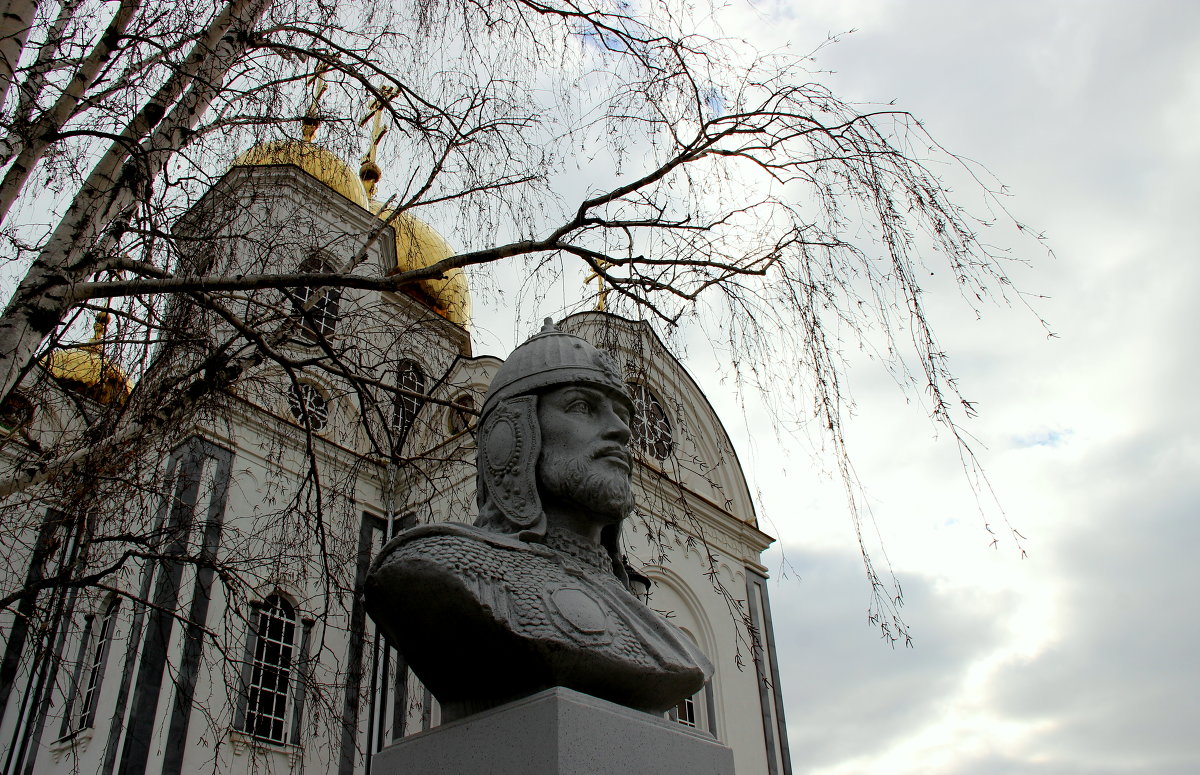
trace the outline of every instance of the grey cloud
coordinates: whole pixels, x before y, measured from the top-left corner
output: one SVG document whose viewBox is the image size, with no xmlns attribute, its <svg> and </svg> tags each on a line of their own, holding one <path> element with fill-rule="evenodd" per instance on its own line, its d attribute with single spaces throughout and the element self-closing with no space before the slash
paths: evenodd
<svg viewBox="0 0 1200 775">
<path fill-rule="evenodd" d="M 1039 263 L 1023 276 L 1022 287 L 1054 297 L 1037 304 L 1062 338 L 1047 344 L 1020 311 L 985 310 L 982 323 L 934 305 L 941 334 L 969 399 L 980 400 L 984 415 L 969 426 L 988 449 L 1002 503 L 1021 503 L 1011 517 L 1029 536 L 1033 558 L 1019 572 L 1041 581 L 1028 595 L 1053 602 L 1052 645 L 1032 659 L 1007 663 L 995 672 L 980 712 L 998 722 L 1030 723 L 1027 737 L 983 753 L 948 736 L 944 755 L 918 771 L 939 775 L 1173 775 L 1200 772 L 1200 626 L 1196 553 L 1200 543 L 1200 361 L 1196 357 L 1196 295 L 1200 282 L 1194 223 L 1200 188 L 1200 145 L 1194 127 L 1200 112 L 1200 4 L 1178 2 L 1012 2 L 988 4 L 924 0 L 867 6 L 861 32 L 822 52 L 817 64 L 839 71 L 829 82 L 836 93 L 909 107 L 948 148 L 980 160 L 1017 194 L 1007 204 L 1037 228 L 1047 230 L 1058 260 Z M 864 622 L 866 588 L 856 556 L 791 551 L 788 558 L 805 580 L 772 590 L 795 770 L 804 774 L 883 752 L 938 722 L 939 711 L 961 692 L 966 668 L 977 658 L 1004 647 L 1006 616 L 1025 601 L 968 591 L 956 581 L 903 573 L 918 648 L 893 652 L 877 642 Z M 852 429 L 865 448 L 857 462 L 869 488 L 891 478 L 916 488 L 947 488 L 952 474 L 881 412 L 863 409 L 875 423 Z M 820 4 L 794 5 L 790 32 L 803 47 L 827 28 Z M 892 387 L 874 375 L 864 384 L 857 372 L 854 391 L 864 408 Z M 829 12 L 844 21 L 848 2 Z"/>
<path fill-rule="evenodd" d="M 1144 488 L 1120 490 L 1104 509 L 1088 515 L 1077 535 L 1060 539 L 1050 558 L 1062 571 L 1061 642 L 1028 664 L 1014 666 L 999 676 L 993 689 L 993 707 L 1013 718 L 1052 718 L 1056 724 L 1028 753 L 1056 761 L 1095 767 L 1094 772 L 1157 773 L 1200 771 L 1200 749 L 1195 726 L 1200 716 L 1200 663 L 1196 649 L 1200 631 L 1195 594 L 1195 552 L 1200 543 L 1200 485 L 1195 480 L 1195 460 L 1178 456 L 1175 465 L 1145 471 Z M 1131 446 L 1125 456 L 1112 451 L 1089 467 L 1097 479 L 1130 468 L 1151 445 Z"/>
<path fill-rule="evenodd" d="M 782 677 L 793 762 L 797 774 L 866 753 L 882 750 L 895 740 L 923 728 L 931 714 L 956 691 L 966 665 L 993 646 L 997 638 L 997 617 L 991 613 L 992 608 L 1004 609 L 1004 600 L 975 600 L 960 592 L 940 592 L 927 577 L 906 573 L 902 579 L 907 601 L 905 615 L 914 628 L 915 648 L 890 648 L 875 637 L 866 621 L 865 585 L 861 563 L 854 555 L 788 551 L 788 561 L 803 574 L 803 582 L 784 581 L 772 588 L 772 601 L 780 658 L 785 668 Z"/>
</svg>

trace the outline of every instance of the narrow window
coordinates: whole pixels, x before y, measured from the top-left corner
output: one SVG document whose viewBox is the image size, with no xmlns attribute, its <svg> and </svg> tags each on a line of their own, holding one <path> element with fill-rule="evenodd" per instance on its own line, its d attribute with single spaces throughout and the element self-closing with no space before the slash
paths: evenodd
<svg viewBox="0 0 1200 775">
<path fill-rule="evenodd" d="M 334 287 L 319 288 L 309 287 L 299 287 L 292 294 L 299 325 L 299 339 L 314 344 L 331 336 L 336 329 L 342 289 Z M 297 272 L 302 273 L 331 273 L 337 271 L 332 265 L 317 256 L 311 256 L 299 265 Z"/>
<path fill-rule="evenodd" d="M 401 392 L 396 395 L 393 416 L 393 430 L 401 442 L 406 437 L 424 403 L 423 396 L 427 389 L 425 372 L 417 361 L 410 359 L 403 359 L 398 363 L 396 385 Z"/>
<path fill-rule="evenodd" d="M 632 382 L 627 384 L 634 406 L 634 412 L 631 419 L 631 434 L 633 442 L 641 451 L 660 461 L 664 461 L 671 455 L 673 444 L 673 432 L 665 409 L 652 391 L 643 384 Z"/>
<path fill-rule="evenodd" d="M 452 406 L 448 411 L 448 430 L 450 435 L 456 435 L 465 431 L 469 428 L 475 412 L 475 404 L 474 397 L 469 394 L 462 394 L 452 400 Z"/>
<path fill-rule="evenodd" d="M 95 641 L 86 667 L 88 671 L 80 706 L 76 729 L 91 728 L 94 724 L 99 694 L 115 626 L 115 621 L 119 598 L 113 597 L 109 602 L 101 615 L 98 628 L 95 634 Z"/>
<path fill-rule="evenodd" d="M 712 695 L 711 680 L 696 693 L 679 701 L 676 706 L 669 711 L 667 716 L 678 723 L 686 726 L 705 730 L 715 735 L 716 731 L 714 723 L 715 709 Z M 695 643 L 695 639 L 691 632 L 684 628 L 680 628 L 685 635 Z"/>
<path fill-rule="evenodd" d="M 279 595 L 270 595 L 257 609 L 256 623 L 251 635 L 254 640 L 253 655 L 247 697 L 243 731 L 256 738 L 275 743 L 287 743 L 287 708 L 292 669 L 296 620 L 296 610 Z"/>
</svg>

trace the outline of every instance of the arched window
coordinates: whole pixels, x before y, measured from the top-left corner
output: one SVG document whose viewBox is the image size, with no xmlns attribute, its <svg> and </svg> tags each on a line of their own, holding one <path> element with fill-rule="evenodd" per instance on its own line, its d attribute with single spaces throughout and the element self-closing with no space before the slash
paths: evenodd
<svg viewBox="0 0 1200 775">
<path fill-rule="evenodd" d="M 450 435 L 456 435 L 467 430 L 474 418 L 475 412 L 475 401 L 473 396 L 469 394 L 461 394 L 452 400 L 452 406 L 448 410 L 447 428 Z"/>
<path fill-rule="evenodd" d="M 411 428 L 424 402 L 422 397 L 427 390 L 426 375 L 420 363 L 412 359 L 404 359 L 398 362 L 396 384 L 397 388 L 406 392 L 397 394 L 394 402 L 393 429 L 399 440 L 403 440 Z"/>
<path fill-rule="evenodd" d="M 676 707 L 668 712 L 668 717 L 686 726 L 703 729 L 715 735 L 716 731 L 711 715 L 713 707 L 711 680 L 706 682 L 702 688 L 693 695 L 680 700 Z M 695 637 L 686 629 L 680 628 L 685 635 L 695 643 Z"/>
<path fill-rule="evenodd" d="M 299 338 L 310 343 L 316 343 L 332 335 L 336 329 L 342 289 L 334 287 L 319 288 L 309 287 L 299 287 L 292 294 L 295 307 L 295 314 L 299 324 Z M 330 263 L 314 255 L 302 262 L 296 271 L 307 274 L 330 273 L 337 271 Z"/>
<path fill-rule="evenodd" d="M 251 736 L 274 743 L 286 743 L 288 700 L 293 668 L 297 618 L 295 610 L 290 603 L 279 595 L 272 595 L 256 607 L 256 614 L 250 637 L 253 642 L 248 684 L 242 730 Z"/>
<path fill-rule="evenodd" d="M 664 461 L 670 456 L 673 445 L 672 429 L 666 412 L 661 403 L 648 387 L 640 383 L 630 382 L 627 386 L 634 404 L 634 411 L 631 421 L 631 432 L 633 444 L 645 453 L 660 461 Z"/>
<path fill-rule="evenodd" d="M 97 703 L 115 626 L 116 613 L 120 600 L 114 596 L 108 603 L 100 617 L 91 651 L 85 667 L 88 671 L 81 700 L 76 728 L 83 729 L 94 725 Z"/>
<path fill-rule="evenodd" d="M 301 425 L 305 425 L 315 432 L 324 429 L 327 424 L 329 412 L 328 401 L 314 385 L 307 383 L 295 383 L 288 389 L 288 404 L 292 415 Z"/>
</svg>

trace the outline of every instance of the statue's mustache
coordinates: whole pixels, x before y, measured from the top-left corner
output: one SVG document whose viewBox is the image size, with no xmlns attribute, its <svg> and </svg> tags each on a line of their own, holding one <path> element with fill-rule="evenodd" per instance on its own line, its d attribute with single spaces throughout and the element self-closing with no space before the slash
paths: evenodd
<svg viewBox="0 0 1200 775">
<path fill-rule="evenodd" d="M 618 472 L 609 468 L 597 467 L 595 460 L 611 456 L 624 461 L 628 470 L 629 453 L 623 447 L 606 445 L 585 456 L 544 460 L 542 467 L 543 484 L 549 492 L 608 515 L 623 518 L 633 509 L 633 499 L 631 481 L 627 472 Z"/>
<path fill-rule="evenodd" d="M 613 458 L 622 462 L 627 469 L 630 469 L 632 464 L 632 458 L 627 448 L 623 446 L 615 444 L 605 445 L 593 451 L 591 457 L 595 459 Z"/>
</svg>

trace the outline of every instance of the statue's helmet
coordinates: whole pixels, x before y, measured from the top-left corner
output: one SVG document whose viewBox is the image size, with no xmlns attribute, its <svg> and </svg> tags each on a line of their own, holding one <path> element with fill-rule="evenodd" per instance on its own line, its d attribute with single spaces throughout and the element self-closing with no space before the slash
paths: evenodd
<svg viewBox="0 0 1200 775">
<path fill-rule="evenodd" d="M 617 365 L 610 356 L 579 337 L 561 332 L 548 317 L 541 331 L 516 348 L 493 377 L 481 411 L 477 436 L 477 497 L 479 508 L 478 526 L 505 533 L 520 533 L 533 537 L 545 534 L 545 517 L 537 487 L 537 466 L 541 445 L 541 436 L 537 410 L 538 395 L 563 385 L 588 384 L 619 397 L 632 407 L 632 402 Z"/>
</svg>

